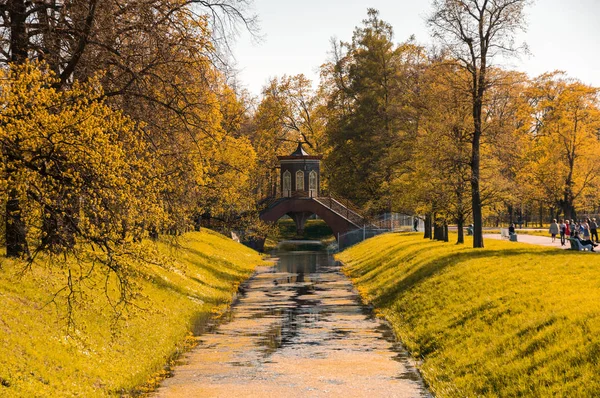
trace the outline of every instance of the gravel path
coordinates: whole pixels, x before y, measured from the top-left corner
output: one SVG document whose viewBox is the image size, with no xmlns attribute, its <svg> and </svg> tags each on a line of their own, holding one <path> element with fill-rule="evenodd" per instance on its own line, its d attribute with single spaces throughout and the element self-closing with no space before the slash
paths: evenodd
<svg viewBox="0 0 600 398">
<path fill-rule="evenodd" d="M 570 245 L 569 241 L 566 241 L 565 246 L 561 246 L 560 239 L 558 236 L 553 243 L 551 237 L 547 237 L 539 236 L 532 235 L 518 234 L 518 242 L 531 244 L 551 247 L 555 247 L 561 249 L 570 249 Z M 500 234 L 483 234 L 484 239 L 488 238 L 492 239 L 496 239 L 500 240 L 501 238 Z"/>
</svg>

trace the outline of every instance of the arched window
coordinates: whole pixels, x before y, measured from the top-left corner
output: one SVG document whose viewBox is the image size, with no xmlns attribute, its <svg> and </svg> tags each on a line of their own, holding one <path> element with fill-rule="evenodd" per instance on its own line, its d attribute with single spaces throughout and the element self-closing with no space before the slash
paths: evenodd
<svg viewBox="0 0 600 398">
<path fill-rule="evenodd" d="M 303 191 L 305 190 L 304 179 L 304 173 L 302 170 L 298 170 L 296 173 L 296 191 Z"/>
<path fill-rule="evenodd" d="M 309 174 L 309 196 L 312 197 L 316 197 L 318 193 L 318 181 L 317 174 L 315 170 L 312 170 Z"/>
<path fill-rule="evenodd" d="M 287 169 L 283 174 L 283 176 L 282 193 L 284 197 L 289 197 L 291 194 L 291 174 Z"/>
</svg>

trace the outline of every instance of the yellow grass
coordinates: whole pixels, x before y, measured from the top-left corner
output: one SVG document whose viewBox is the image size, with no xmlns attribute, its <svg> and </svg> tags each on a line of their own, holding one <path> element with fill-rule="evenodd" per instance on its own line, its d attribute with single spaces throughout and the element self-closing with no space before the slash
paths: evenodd
<svg viewBox="0 0 600 398">
<path fill-rule="evenodd" d="M 425 240 L 414 234 L 386 234 L 351 248 L 338 256 L 345 264 L 345 271 L 351 276 L 365 300 L 373 304 L 382 315 L 389 320 L 397 334 L 416 358 L 422 361 L 420 368 L 432 390 L 438 397 L 583 396 L 600 396 L 600 255 L 547 248 L 518 243 L 487 240 L 485 249 L 472 249 L 470 240 L 464 246 Z"/>
<path fill-rule="evenodd" d="M 17 276 L 23 263 L 3 260 L 0 274 L 0 396 L 14 397 L 55 396 L 81 396 L 90 397 L 113 396 L 130 392 L 142 385 L 158 380 L 164 372 L 163 368 L 189 341 L 190 331 L 198 320 L 223 311 L 231 301 L 232 295 L 240 282 L 247 278 L 262 260 L 257 253 L 213 232 L 205 230 L 201 233 L 189 233 L 178 239 L 179 248 L 164 243 L 146 243 L 146 250 L 154 250 L 160 261 L 156 264 L 139 264 L 134 278 L 140 295 L 134 303 L 142 309 L 131 308 L 124 315 L 124 319 L 115 325 L 115 313 L 108 304 L 101 287 L 104 280 L 100 275 L 94 275 L 81 292 L 84 304 L 75 310 L 76 329 L 68 337 L 63 326 L 64 306 L 44 305 L 51 300 L 52 294 L 65 284 L 65 264 L 57 261 L 36 264 L 22 277 Z"/>
</svg>

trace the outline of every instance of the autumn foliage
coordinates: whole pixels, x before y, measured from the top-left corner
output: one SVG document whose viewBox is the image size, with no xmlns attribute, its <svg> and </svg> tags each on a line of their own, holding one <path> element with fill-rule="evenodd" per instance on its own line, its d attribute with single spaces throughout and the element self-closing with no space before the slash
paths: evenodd
<svg viewBox="0 0 600 398">
<path fill-rule="evenodd" d="M 390 211 L 418 215 L 434 226 L 458 225 L 460 230 L 478 218 L 487 226 L 535 218 L 537 222 L 548 222 L 555 218 L 578 218 L 599 213 L 600 168 L 598 161 L 600 150 L 600 103 L 599 90 L 561 72 L 551 72 L 535 77 L 501 67 L 497 55 L 519 52 L 522 48 L 513 39 L 524 23 L 524 12 L 529 1 L 486 1 L 434 1 L 437 12 L 429 22 L 441 46 L 432 48 L 420 44 L 413 38 L 395 43 L 391 25 L 382 20 L 377 10 L 369 9 L 365 20 L 355 28 L 350 41 L 333 41 L 329 59 L 321 66 L 321 79 L 317 90 L 307 90 L 304 76 L 275 78 L 266 86 L 254 120 L 256 128 L 253 142 L 269 142 L 268 160 L 285 151 L 284 143 L 296 140 L 319 143 L 312 151 L 324 156 L 323 168 L 328 192 L 350 200 L 372 215 Z M 480 13 L 491 17 L 483 23 L 493 34 L 480 36 L 475 19 Z M 288 89 L 293 82 L 303 82 L 303 92 Z M 473 44 L 472 40 L 486 41 L 487 53 Z M 264 161 L 259 166 L 265 173 L 275 166 Z M 483 239 L 476 239 L 475 246 L 482 247 Z M 462 244 L 465 238 L 459 233 L 456 240 Z M 459 30 L 461 24 L 469 28 L 469 32 Z M 474 203 L 480 214 L 474 215 Z M 478 6 L 480 11 L 468 13 Z"/>
<path fill-rule="evenodd" d="M 143 137 L 141 126 L 119 112 L 113 110 L 102 101 L 102 88 L 95 79 L 85 83 L 76 83 L 69 89 L 59 90 L 54 87 L 56 79 L 52 72 L 42 69 L 36 64 L 28 63 L 5 71 L 2 80 L 1 100 L 4 105 L 0 118 L 0 129 L 3 157 L 4 187 L 16 191 L 16 197 L 22 208 L 22 216 L 27 234 L 27 241 L 34 252 L 44 249 L 57 251 L 73 247 L 77 238 L 103 246 L 125 240 L 140 239 L 149 225 L 163 225 L 164 213 L 157 199 L 163 185 L 158 178 L 161 172 Z"/>
</svg>

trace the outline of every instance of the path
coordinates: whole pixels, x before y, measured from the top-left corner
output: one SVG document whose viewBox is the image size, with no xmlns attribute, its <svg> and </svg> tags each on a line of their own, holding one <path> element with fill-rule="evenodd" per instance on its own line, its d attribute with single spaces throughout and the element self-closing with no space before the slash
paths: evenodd
<svg viewBox="0 0 600 398">
<path fill-rule="evenodd" d="M 281 257 L 277 267 L 262 267 L 244 288 L 244 292 L 231 313 L 231 321 L 219 326 L 214 333 L 201 335 L 199 346 L 184 357 L 181 365 L 177 367 L 173 377 L 166 380 L 154 396 L 161 397 L 397 397 L 429 397 L 416 370 L 408 361 L 406 351 L 391 339 L 391 332 L 381 321 L 372 318 L 368 310 L 360 304 L 350 281 L 342 274 L 331 258 L 323 254 L 294 252 Z"/>
<path fill-rule="evenodd" d="M 561 246 L 560 239 L 558 236 L 553 244 L 551 237 L 537 236 L 534 235 L 518 234 L 518 242 L 531 244 L 551 247 L 555 247 L 561 249 L 570 249 L 570 244 L 567 240 L 565 246 Z M 501 235 L 497 233 L 492 234 L 483 234 L 484 239 L 488 238 L 501 240 Z"/>
</svg>

